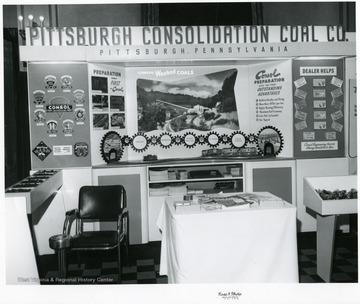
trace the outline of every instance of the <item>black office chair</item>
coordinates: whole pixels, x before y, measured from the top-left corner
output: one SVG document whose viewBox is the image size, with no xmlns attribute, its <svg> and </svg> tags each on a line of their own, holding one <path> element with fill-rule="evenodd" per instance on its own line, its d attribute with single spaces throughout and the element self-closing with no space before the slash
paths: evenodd
<svg viewBox="0 0 360 304">
<path fill-rule="evenodd" d="M 121 282 L 121 244 L 124 243 L 125 247 L 127 263 L 129 262 L 128 248 L 129 244 L 129 215 L 127 209 L 127 202 L 126 191 L 122 185 L 106 185 L 102 186 L 82 186 L 79 192 L 79 202 L 78 209 L 74 209 L 70 211 L 66 212 L 66 217 L 63 229 L 63 234 L 70 235 L 72 222 L 76 221 L 76 233 L 71 237 L 69 250 L 80 252 L 80 251 L 109 250 L 117 247 L 118 251 L 118 281 Z M 88 231 L 84 231 L 83 226 L 84 222 L 95 222 L 98 221 L 117 221 L 117 230 Z"/>
</svg>

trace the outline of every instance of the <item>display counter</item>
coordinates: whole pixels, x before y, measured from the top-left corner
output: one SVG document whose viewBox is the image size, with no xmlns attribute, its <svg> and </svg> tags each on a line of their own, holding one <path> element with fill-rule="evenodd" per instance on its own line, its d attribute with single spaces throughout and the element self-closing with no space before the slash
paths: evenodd
<svg viewBox="0 0 360 304">
<path fill-rule="evenodd" d="M 341 214 L 353 214 L 358 212 L 357 189 L 356 191 L 356 198 L 354 198 L 353 190 L 357 188 L 357 175 L 349 176 L 315 177 L 304 178 L 304 204 L 316 213 L 317 239 L 317 274 L 326 282 L 330 282 L 331 278 L 333 260 L 335 235 L 337 216 Z M 344 197 L 340 197 L 336 195 L 330 197 L 331 192 L 341 192 Z M 326 191 L 328 197 L 320 196 L 321 191 Z"/>
<path fill-rule="evenodd" d="M 13 185 L 5 190 L 5 197 L 25 197 L 26 201 L 26 210 L 28 214 L 32 214 L 35 210 L 45 203 L 47 199 L 57 191 L 62 185 L 63 179 L 61 170 L 39 170 L 32 175 L 24 179 Z"/>
<path fill-rule="evenodd" d="M 58 189 L 62 187 L 62 170 L 40 170 L 5 190 L 6 222 L 6 231 L 8 232 L 6 238 L 6 265 L 7 269 L 6 276 L 6 282 L 9 284 L 40 284 L 40 280 L 36 261 L 39 251 L 38 242 L 34 225 L 34 217 L 38 217 L 39 211 L 50 204 Z"/>
</svg>

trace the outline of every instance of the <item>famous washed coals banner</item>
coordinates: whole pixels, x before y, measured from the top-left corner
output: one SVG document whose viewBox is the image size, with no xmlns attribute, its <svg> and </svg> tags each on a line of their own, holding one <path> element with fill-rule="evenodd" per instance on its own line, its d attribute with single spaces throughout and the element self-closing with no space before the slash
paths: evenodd
<svg viewBox="0 0 360 304">
<path fill-rule="evenodd" d="M 139 78 L 137 82 L 138 127 L 139 131 L 147 132 L 155 130 L 160 130 L 170 132 L 177 132 L 188 129 L 193 129 L 201 131 L 208 131 L 220 128 L 225 128 L 233 130 L 239 130 L 239 123 L 234 89 L 237 73 L 237 69 L 230 69 L 214 73 L 209 73 L 201 75 L 195 76 L 190 75 L 186 78 L 174 81 L 172 75 L 176 73 L 175 69 L 157 73 L 165 73 L 167 77 L 162 81 Z"/>
</svg>

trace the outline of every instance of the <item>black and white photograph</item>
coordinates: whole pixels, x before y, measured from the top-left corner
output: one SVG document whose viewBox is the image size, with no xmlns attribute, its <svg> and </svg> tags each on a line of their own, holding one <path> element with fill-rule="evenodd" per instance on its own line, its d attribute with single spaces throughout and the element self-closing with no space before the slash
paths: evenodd
<svg viewBox="0 0 360 304">
<path fill-rule="evenodd" d="M 110 107 L 111 111 L 119 111 L 123 112 L 125 109 L 125 103 L 124 96 L 110 96 Z"/>
<path fill-rule="evenodd" d="M 81 0 L 77 2 L 19 1 L 4 0 L 0 6 L 3 37 L 1 131 L 3 137 L 0 212 L 0 304 L 126 303 L 303 304 L 358 304 L 360 299 L 358 248 L 357 107 L 357 1 L 163 1 Z"/>
<path fill-rule="evenodd" d="M 239 130 L 239 125 L 234 90 L 237 70 L 229 70 L 216 73 L 169 82 L 138 79 L 137 84 L 138 108 L 139 117 L 138 126 L 140 131 L 148 132 L 154 130 L 159 129 L 170 132 L 177 132 L 188 129 L 193 129 L 205 131 L 209 131 L 217 127 L 224 127 L 234 130 Z"/>
</svg>

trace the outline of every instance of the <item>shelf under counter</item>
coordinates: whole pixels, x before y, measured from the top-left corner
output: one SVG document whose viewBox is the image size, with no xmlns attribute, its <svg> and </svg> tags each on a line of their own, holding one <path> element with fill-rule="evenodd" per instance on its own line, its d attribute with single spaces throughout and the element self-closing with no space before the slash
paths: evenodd
<svg viewBox="0 0 360 304">
<path fill-rule="evenodd" d="M 237 177 L 226 177 L 208 178 L 199 178 L 185 179 L 179 180 L 181 179 L 173 180 L 165 180 L 153 181 L 149 181 L 149 184 L 160 184 L 179 183 L 197 182 L 212 181 L 229 181 L 243 179 L 242 175 Z"/>
</svg>

